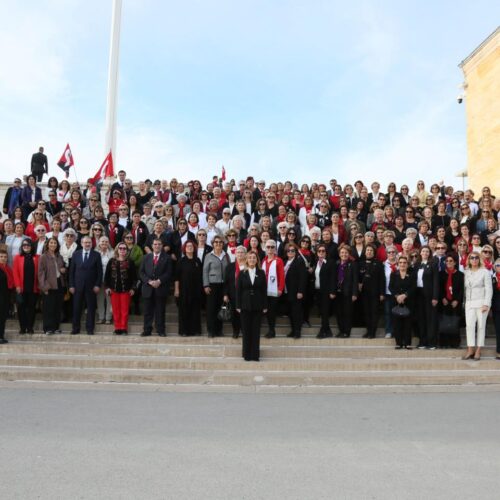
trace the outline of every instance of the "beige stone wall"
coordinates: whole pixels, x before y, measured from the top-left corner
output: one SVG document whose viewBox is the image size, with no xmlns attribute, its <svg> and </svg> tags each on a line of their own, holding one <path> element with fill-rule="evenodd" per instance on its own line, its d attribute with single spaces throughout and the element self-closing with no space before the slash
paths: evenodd
<svg viewBox="0 0 500 500">
<path fill-rule="evenodd" d="M 466 97 L 465 101 L 467 124 L 468 169 L 469 186 L 478 194 L 483 186 L 490 186 L 494 194 L 500 195 L 500 29 L 495 34 L 466 59 L 461 66 L 464 72 L 466 88 Z"/>
</svg>

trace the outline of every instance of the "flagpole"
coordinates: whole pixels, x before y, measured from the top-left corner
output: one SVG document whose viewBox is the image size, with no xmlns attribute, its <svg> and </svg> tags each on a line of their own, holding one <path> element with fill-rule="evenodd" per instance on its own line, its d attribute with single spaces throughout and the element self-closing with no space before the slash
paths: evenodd
<svg viewBox="0 0 500 500">
<path fill-rule="evenodd" d="M 109 61 L 108 76 L 107 99 L 106 124 L 105 147 L 105 156 L 111 151 L 114 158 L 116 158 L 116 123 L 117 114 L 116 107 L 118 82 L 119 58 L 120 34 L 121 20 L 122 0 L 113 0 L 111 27 L 111 35 Z"/>
</svg>

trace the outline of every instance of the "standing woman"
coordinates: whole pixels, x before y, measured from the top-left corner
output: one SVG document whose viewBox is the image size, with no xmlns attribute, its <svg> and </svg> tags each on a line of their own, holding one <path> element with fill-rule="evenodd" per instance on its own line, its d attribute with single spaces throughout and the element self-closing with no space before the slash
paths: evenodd
<svg viewBox="0 0 500 500">
<path fill-rule="evenodd" d="M 7 252 L 4 248 L 0 248 L 0 296 L 2 299 L 0 302 L 0 344 L 4 344 L 9 342 L 4 337 L 6 320 L 9 312 L 10 302 L 10 295 L 11 291 L 14 287 L 14 277 L 11 268 L 7 265 L 8 256 Z"/>
<path fill-rule="evenodd" d="M 379 314 L 379 305 L 384 299 L 386 285 L 384 264 L 375 258 L 376 250 L 374 245 L 370 244 L 366 246 L 364 257 L 359 263 L 359 283 L 360 299 L 367 331 L 362 337 L 371 339 L 375 338 L 378 324 Z"/>
<path fill-rule="evenodd" d="M 30 238 L 24 234 L 25 227 L 22 222 L 16 222 L 14 228 L 14 234 L 10 235 L 6 238 L 6 243 L 8 255 L 8 263 L 11 268 L 13 265 L 14 257 L 20 253 L 21 247 L 23 241 Z"/>
<path fill-rule="evenodd" d="M 308 275 L 308 281 L 307 286 L 302 303 L 303 303 L 303 320 L 304 326 L 310 327 L 309 317 L 310 315 L 310 310 L 314 300 L 315 282 L 315 278 L 314 271 L 316 263 L 316 258 L 314 254 L 311 250 L 311 238 L 308 236 L 304 236 L 300 239 L 299 246 L 299 256 L 303 259 Z"/>
<path fill-rule="evenodd" d="M 351 333 L 352 323 L 353 303 L 357 300 L 359 293 L 358 263 L 351 259 L 349 246 L 345 245 L 339 249 L 339 260 L 336 268 L 337 280 L 336 303 L 337 320 L 339 331 L 336 336 L 338 338 L 349 338 Z"/>
<path fill-rule="evenodd" d="M 113 319 L 115 328 L 114 334 L 119 335 L 128 333 L 128 325 L 129 311 L 131 298 L 135 293 L 138 281 L 138 276 L 135 264 L 128 256 L 128 249 L 125 243 L 121 242 L 115 248 L 114 256 L 108 261 L 104 277 L 104 286 L 107 296 L 110 297 L 113 313 Z"/>
<path fill-rule="evenodd" d="M 408 259 L 401 255 L 398 259 L 398 269 L 390 277 L 389 289 L 397 305 L 405 306 L 411 311 L 407 316 L 401 316 L 393 315 L 393 332 L 396 342 L 396 349 L 411 349 L 411 333 L 412 315 L 411 313 L 415 288 L 415 281 L 414 276 L 409 272 Z"/>
<path fill-rule="evenodd" d="M 448 332 L 445 334 L 440 333 L 440 346 L 445 347 L 459 348 L 460 344 L 460 321 L 464 292 L 464 274 L 457 269 L 457 264 L 454 255 L 450 254 L 445 257 L 445 270 L 440 272 L 440 311 L 443 316 L 453 316 L 458 317 L 456 331 L 452 333 Z"/>
<path fill-rule="evenodd" d="M 178 313 L 179 335 L 184 336 L 197 336 L 201 335 L 201 327 L 202 279 L 203 267 L 201 261 L 197 256 L 196 245 L 193 241 L 189 240 L 184 243 L 182 251 L 183 255 L 177 265 L 175 271 L 174 294 L 177 300 L 179 312 Z"/>
<path fill-rule="evenodd" d="M 230 303 L 232 316 L 231 315 L 231 320 L 233 332 L 233 338 L 238 339 L 241 329 L 241 323 L 240 314 L 236 309 L 236 291 L 239 274 L 245 268 L 247 251 L 243 245 L 241 245 L 236 248 L 235 256 L 236 260 L 228 265 L 225 270 L 224 283 L 224 303 Z"/>
<path fill-rule="evenodd" d="M 239 275 L 236 290 L 236 307 L 241 316 L 242 332 L 243 330 L 242 354 L 245 361 L 259 361 L 260 347 L 260 330 L 262 314 L 267 312 L 267 296 L 266 277 L 265 272 L 257 267 L 258 257 L 254 251 L 247 252 L 247 263 L 246 268 Z"/>
<path fill-rule="evenodd" d="M 496 359 L 500 359 L 500 258 L 496 258 L 494 265 L 493 288 L 492 313 L 494 321 L 496 336 Z"/>
<path fill-rule="evenodd" d="M 298 254 L 298 247 L 293 243 L 286 244 L 286 256 L 287 258 L 284 269 L 285 279 L 285 292 L 289 310 L 288 315 L 289 315 L 292 331 L 286 336 L 297 339 L 301 337 L 301 332 L 303 317 L 303 299 L 306 292 L 308 280 L 308 274 L 303 259 Z"/>
<path fill-rule="evenodd" d="M 31 240 L 27 239 L 22 242 L 20 253 L 14 257 L 13 270 L 16 293 L 16 298 L 18 306 L 18 316 L 20 327 L 19 334 L 34 333 L 35 309 L 38 292 L 38 255 L 34 254 L 33 246 Z"/>
<path fill-rule="evenodd" d="M 65 280 L 66 268 L 62 257 L 59 252 L 60 245 L 57 237 L 51 237 L 46 241 L 43 254 L 39 257 L 38 276 L 39 289 L 43 296 L 42 314 L 43 318 L 43 330 L 46 335 L 51 335 L 57 332 L 61 332 L 60 328 L 61 310 Z"/>
<path fill-rule="evenodd" d="M 487 316 L 491 305 L 493 292 L 491 274 L 483 265 L 479 253 L 474 251 L 469 254 L 467 261 L 467 267 L 464 272 L 465 290 L 465 311 L 467 342 L 467 350 L 462 359 L 466 360 L 470 359 L 479 360 L 481 355 L 481 349 L 484 345 Z M 477 342 L 476 339 L 476 324 L 477 326 Z"/>
<path fill-rule="evenodd" d="M 225 270 L 229 263 L 229 259 L 223 248 L 223 239 L 219 236 L 213 237 L 213 251 L 205 257 L 205 261 L 203 265 L 203 284 L 205 293 L 207 297 L 206 310 L 208 337 L 223 336 L 223 322 L 219 320 L 218 315 L 219 310 L 223 302 L 223 287 Z"/>
<path fill-rule="evenodd" d="M 335 262 L 327 257 L 327 248 L 325 244 L 319 244 L 316 250 L 317 259 L 314 269 L 314 297 L 320 314 L 321 322 L 320 330 L 316 337 L 319 339 L 333 337 L 329 322 L 330 310 L 331 301 L 335 298 L 336 286 Z"/>
<path fill-rule="evenodd" d="M 109 293 L 107 293 L 106 287 L 101 287 L 97 295 L 97 305 L 98 321 L 102 324 L 106 323 L 111 324 L 112 320 L 112 304 Z M 104 236 L 101 236 L 97 243 L 95 250 L 100 254 L 103 270 L 103 277 L 105 275 L 109 261 L 113 258 L 114 254 L 112 249 L 110 246 L 108 237 Z"/>
</svg>

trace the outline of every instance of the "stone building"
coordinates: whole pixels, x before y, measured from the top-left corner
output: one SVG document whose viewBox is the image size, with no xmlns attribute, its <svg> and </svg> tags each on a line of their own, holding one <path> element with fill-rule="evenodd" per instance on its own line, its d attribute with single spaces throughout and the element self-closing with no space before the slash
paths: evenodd
<svg viewBox="0 0 500 500">
<path fill-rule="evenodd" d="M 467 167 L 469 187 L 479 196 L 481 188 L 486 185 L 490 187 L 493 193 L 500 194 L 500 26 L 487 38 L 465 59 L 459 65 L 464 74 L 465 102 L 467 126 L 467 146 L 468 152 Z"/>
</svg>

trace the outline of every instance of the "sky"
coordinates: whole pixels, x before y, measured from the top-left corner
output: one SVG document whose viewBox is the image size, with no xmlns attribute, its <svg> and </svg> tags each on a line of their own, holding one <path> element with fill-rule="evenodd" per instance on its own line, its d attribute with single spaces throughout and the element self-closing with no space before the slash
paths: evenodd
<svg viewBox="0 0 500 500">
<path fill-rule="evenodd" d="M 229 178 L 241 179 L 249 175 L 269 181 L 290 180 L 298 183 L 327 182 L 334 177 L 342 184 L 360 179 L 369 184 L 376 179 L 385 187 L 390 181 L 415 185 L 418 179 L 461 186 L 463 181 L 454 175 L 466 167 L 465 104 L 456 104 L 463 76 L 458 64 L 498 26 L 500 7 L 499 1 L 393 1 L 281 0 L 183 0 L 123 0 L 118 101 L 118 125 L 115 169 L 124 169 L 131 179 L 200 179 L 204 184 L 224 166 Z M 0 149 L 0 179 L 6 181 L 29 171 L 31 154 L 43 145 L 49 158 L 50 173 L 62 177 L 57 161 L 69 141 L 77 166 L 70 179 L 84 180 L 95 173 L 105 157 L 104 137 L 112 0 L 0 0 Z"/>
</svg>

